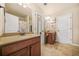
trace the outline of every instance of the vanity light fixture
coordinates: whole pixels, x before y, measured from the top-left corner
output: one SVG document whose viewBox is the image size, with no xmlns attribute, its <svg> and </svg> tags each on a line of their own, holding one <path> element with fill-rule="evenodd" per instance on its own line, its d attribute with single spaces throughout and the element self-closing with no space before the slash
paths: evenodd
<svg viewBox="0 0 79 59">
<path fill-rule="evenodd" d="M 25 8 L 28 7 L 29 7 L 29 3 L 19 3 L 17 4 Z"/>
<path fill-rule="evenodd" d="M 47 20 L 51 18 L 48 16 L 45 17 L 46 21 Z"/>
<path fill-rule="evenodd" d="M 18 3 L 18 4 L 22 6 L 22 3 Z"/>
<path fill-rule="evenodd" d="M 45 7 L 47 4 L 48 3 L 44 3 Z"/>
<path fill-rule="evenodd" d="M 25 8 L 28 6 L 24 5 L 22 6 Z"/>
</svg>

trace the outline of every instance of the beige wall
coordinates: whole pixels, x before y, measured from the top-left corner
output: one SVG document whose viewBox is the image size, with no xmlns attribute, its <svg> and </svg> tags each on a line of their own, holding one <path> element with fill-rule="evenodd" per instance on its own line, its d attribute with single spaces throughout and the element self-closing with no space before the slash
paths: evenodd
<svg viewBox="0 0 79 59">
<path fill-rule="evenodd" d="M 73 16 L 73 42 L 79 44 L 79 11 L 76 11 Z"/>
</svg>

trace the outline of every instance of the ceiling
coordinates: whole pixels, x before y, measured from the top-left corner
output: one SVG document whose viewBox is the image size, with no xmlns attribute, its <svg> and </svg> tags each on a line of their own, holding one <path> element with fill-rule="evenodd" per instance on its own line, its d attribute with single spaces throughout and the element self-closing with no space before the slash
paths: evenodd
<svg viewBox="0 0 79 59">
<path fill-rule="evenodd" d="M 30 15 L 32 14 L 32 10 L 31 9 L 27 7 L 28 8 L 24 8 L 17 3 L 6 3 L 6 8 L 4 9 L 8 12 L 18 16 L 25 17 L 25 16 Z"/>
<path fill-rule="evenodd" d="M 33 8 L 31 9 L 27 7 L 28 8 L 24 8 L 21 6 L 17 4 L 19 3 L 7 3 L 6 6 L 6 11 L 17 15 L 22 16 L 32 15 L 32 9 L 35 8 L 38 10 L 40 11 L 44 11 L 42 12 L 46 15 L 51 15 L 59 12 L 65 9 L 75 6 L 79 5 L 78 3 L 47 3 L 47 5 L 44 5 L 44 3 L 30 3 L 30 6 Z M 33 7 L 33 5 L 34 5 L 34 6 Z M 36 7 L 37 7 L 38 8 L 36 8 Z"/>
<path fill-rule="evenodd" d="M 75 3 L 47 3 L 47 5 L 45 5 L 42 3 L 37 3 L 36 5 L 42 9 L 45 15 L 50 15 L 54 14 L 63 10 L 74 6 L 79 5 L 79 4 Z"/>
</svg>

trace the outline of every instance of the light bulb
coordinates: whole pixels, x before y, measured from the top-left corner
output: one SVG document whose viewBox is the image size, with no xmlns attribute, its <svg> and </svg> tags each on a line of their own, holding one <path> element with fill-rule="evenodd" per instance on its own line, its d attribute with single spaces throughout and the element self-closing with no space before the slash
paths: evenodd
<svg viewBox="0 0 79 59">
<path fill-rule="evenodd" d="M 22 5 L 22 3 L 19 3 L 19 5 Z"/>
<path fill-rule="evenodd" d="M 50 19 L 50 17 L 48 16 L 46 16 L 45 19 Z"/>
<path fill-rule="evenodd" d="M 23 5 L 24 8 L 26 8 L 26 5 Z"/>
</svg>

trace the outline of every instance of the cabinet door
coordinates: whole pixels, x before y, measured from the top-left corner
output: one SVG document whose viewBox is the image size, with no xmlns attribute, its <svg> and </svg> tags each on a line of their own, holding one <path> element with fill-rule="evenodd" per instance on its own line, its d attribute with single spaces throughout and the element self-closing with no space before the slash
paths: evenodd
<svg viewBox="0 0 79 59">
<path fill-rule="evenodd" d="M 30 55 L 29 52 L 29 48 L 27 48 L 29 47 L 25 48 L 14 53 L 9 56 L 29 56 Z"/>
<path fill-rule="evenodd" d="M 51 43 L 51 40 L 52 38 L 50 33 L 48 36 L 48 43 Z"/>
<path fill-rule="evenodd" d="M 41 54 L 40 43 L 36 43 L 33 45 L 31 45 L 31 56 L 40 56 Z"/>
</svg>

